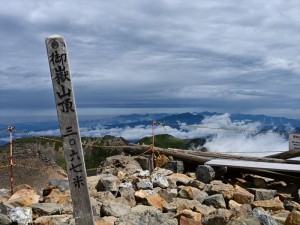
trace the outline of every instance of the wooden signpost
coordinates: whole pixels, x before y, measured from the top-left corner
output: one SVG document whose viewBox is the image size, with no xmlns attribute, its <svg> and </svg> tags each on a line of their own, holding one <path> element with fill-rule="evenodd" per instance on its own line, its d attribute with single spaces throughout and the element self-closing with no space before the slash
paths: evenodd
<svg viewBox="0 0 300 225">
<path fill-rule="evenodd" d="M 61 134 L 63 138 L 63 147 L 67 165 L 67 170 L 73 206 L 73 211 L 76 225 L 94 225 L 92 209 L 90 201 L 90 197 L 88 189 L 86 171 L 79 128 L 76 108 L 73 90 L 71 80 L 71 74 L 68 59 L 67 49 L 65 41 L 63 37 L 58 35 L 53 35 L 46 38 L 46 44 L 49 63 L 53 87 L 56 104 L 58 119 L 59 121 Z"/>
</svg>

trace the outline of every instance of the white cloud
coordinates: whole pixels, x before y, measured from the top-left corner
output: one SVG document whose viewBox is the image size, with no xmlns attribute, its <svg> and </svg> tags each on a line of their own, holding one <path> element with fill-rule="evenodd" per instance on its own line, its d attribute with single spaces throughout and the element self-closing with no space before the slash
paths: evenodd
<svg viewBox="0 0 300 225">
<path fill-rule="evenodd" d="M 155 135 L 162 134 L 169 134 L 178 138 L 185 139 L 189 139 L 203 137 L 208 138 L 206 144 L 204 145 L 209 151 L 218 152 L 224 152 L 237 153 L 242 152 L 243 155 L 258 156 L 265 156 L 279 151 L 283 152 L 288 150 L 288 140 L 286 140 L 284 136 L 276 133 L 257 133 L 256 131 L 261 130 L 261 124 L 258 122 L 236 121 L 231 121 L 230 114 L 226 113 L 227 114 L 206 117 L 200 124 L 182 124 L 177 128 L 173 128 L 167 125 L 163 126 L 159 124 L 155 126 Z M 120 136 L 128 140 L 138 140 L 144 137 L 148 137 L 152 135 L 152 126 L 146 126 L 142 125 L 133 127 L 118 128 L 109 128 L 99 125 L 92 128 L 90 127 L 85 127 L 81 128 L 81 135 L 84 137 L 102 137 L 106 135 Z M 39 135 L 59 135 L 59 131 L 57 130 L 50 131 L 32 132 L 32 134 Z"/>
</svg>

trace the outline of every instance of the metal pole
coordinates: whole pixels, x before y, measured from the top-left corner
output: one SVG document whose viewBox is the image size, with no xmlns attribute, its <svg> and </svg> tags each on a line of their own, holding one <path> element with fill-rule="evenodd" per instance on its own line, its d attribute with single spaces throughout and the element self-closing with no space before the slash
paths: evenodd
<svg viewBox="0 0 300 225">
<path fill-rule="evenodd" d="M 10 182 L 11 190 L 11 194 L 12 196 L 14 192 L 13 188 L 14 190 L 13 179 L 14 181 L 13 174 L 13 149 L 12 136 L 12 132 L 14 128 L 13 126 L 8 126 L 8 129 L 10 133 Z"/>
</svg>

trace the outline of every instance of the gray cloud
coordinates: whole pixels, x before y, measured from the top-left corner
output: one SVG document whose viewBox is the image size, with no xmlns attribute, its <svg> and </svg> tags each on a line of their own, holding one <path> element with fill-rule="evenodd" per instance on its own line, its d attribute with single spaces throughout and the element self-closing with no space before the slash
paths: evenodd
<svg viewBox="0 0 300 225">
<path fill-rule="evenodd" d="M 0 62 L 0 98 L 1 110 L 16 109 L 28 109 L 34 106 L 41 109 L 52 108 L 53 97 L 44 39 L 55 32 L 65 37 L 67 41 L 78 107 L 87 108 L 99 107 L 158 108 L 204 108 L 209 111 L 217 109 L 223 112 L 261 112 L 286 116 L 293 116 L 299 98 L 300 50 L 299 42 L 300 36 L 300 6 L 298 1 L 273 0 L 264 2 L 254 0 L 241 3 L 237 0 L 227 1 L 176 1 L 172 0 L 156 1 L 85 1 L 29 1 L 10 0 L 0 10 Z"/>
</svg>

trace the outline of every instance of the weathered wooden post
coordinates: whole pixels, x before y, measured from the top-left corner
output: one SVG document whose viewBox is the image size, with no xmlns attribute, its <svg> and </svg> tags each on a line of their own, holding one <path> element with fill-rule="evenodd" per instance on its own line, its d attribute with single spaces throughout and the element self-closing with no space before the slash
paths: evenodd
<svg viewBox="0 0 300 225">
<path fill-rule="evenodd" d="M 79 128 L 76 108 L 73 90 L 71 80 L 71 74 L 68 59 L 66 43 L 63 37 L 58 35 L 53 35 L 46 38 L 46 44 L 49 63 L 52 81 L 56 104 L 57 113 L 60 126 L 61 134 L 63 138 L 63 145 L 64 153 L 67 163 L 67 170 L 73 206 L 73 212 L 75 219 L 76 225 L 94 225 L 93 219 L 93 215 L 90 201 L 90 197 L 87 185 L 87 180 L 86 171 Z"/>
</svg>

